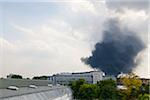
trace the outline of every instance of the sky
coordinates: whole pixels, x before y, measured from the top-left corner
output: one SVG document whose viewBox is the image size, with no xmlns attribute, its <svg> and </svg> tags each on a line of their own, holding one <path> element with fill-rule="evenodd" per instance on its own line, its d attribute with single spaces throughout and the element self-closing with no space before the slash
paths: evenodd
<svg viewBox="0 0 150 100">
<path fill-rule="evenodd" d="M 134 31 L 142 40 L 145 43 L 146 47 L 143 51 L 139 53 L 135 60 L 140 61 L 134 72 L 141 77 L 150 77 L 149 58 L 149 47 L 150 45 L 148 32 L 149 10 L 149 4 L 148 0 L 84 0 L 33 0 L 0 0 L 0 46 L 1 50 L 0 55 L 0 77 L 5 77 L 10 73 L 23 75 L 25 77 L 31 77 L 41 75 L 51 75 L 56 73 L 67 72 L 79 72 L 95 70 L 88 65 L 85 65 L 81 60 L 82 57 L 86 57 L 91 55 L 91 52 L 94 48 L 94 46 L 97 42 L 102 40 L 102 32 L 105 28 L 104 23 L 111 18 L 114 18 L 119 20 L 122 26 Z"/>
</svg>

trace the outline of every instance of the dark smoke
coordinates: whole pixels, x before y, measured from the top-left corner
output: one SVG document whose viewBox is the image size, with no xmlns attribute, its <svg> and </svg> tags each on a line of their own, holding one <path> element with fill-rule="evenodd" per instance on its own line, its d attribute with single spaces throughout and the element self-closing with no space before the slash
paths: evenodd
<svg viewBox="0 0 150 100">
<path fill-rule="evenodd" d="M 132 71 L 132 69 L 136 67 L 137 63 L 135 62 L 135 58 L 139 52 L 145 48 L 144 44 L 135 34 L 135 33 L 124 28 L 121 28 L 119 22 L 115 20 L 110 20 L 106 25 L 107 29 L 103 32 L 103 38 L 102 42 L 96 43 L 95 48 L 92 52 L 92 54 L 90 57 L 82 58 L 81 59 L 84 63 L 90 65 L 91 67 L 100 69 L 109 75 L 116 75 L 120 73 L 121 72 L 127 73 Z"/>
</svg>

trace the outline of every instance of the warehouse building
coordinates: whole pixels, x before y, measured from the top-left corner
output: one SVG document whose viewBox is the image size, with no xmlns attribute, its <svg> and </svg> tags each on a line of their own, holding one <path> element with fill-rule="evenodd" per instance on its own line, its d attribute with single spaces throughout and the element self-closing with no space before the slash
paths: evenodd
<svg viewBox="0 0 150 100">
<path fill-rule="evenodd" d="M 104 72 L 100 71 L 89 71 L 91 72 L 87 72 L 73 73 L 67 73 L 55 74 L 57 75 L 50 76 L 49 81 L 50 79 L 53 83 L 54 84 L 68 84 L 72 81 L 79 80 L 79 79 L 83 79 L 88 83 L 93 84 L 97 83 L 97 81 L 103 80 Z"/>
<path fill-rule="evenodd" d="M 34 80 L 18 79 L 0 79 L 0 100 L 72 100 L 72 92 L 70 88 L 66 86 L 53 86 L 50 81 L 46 80 Z"/>
</svg>

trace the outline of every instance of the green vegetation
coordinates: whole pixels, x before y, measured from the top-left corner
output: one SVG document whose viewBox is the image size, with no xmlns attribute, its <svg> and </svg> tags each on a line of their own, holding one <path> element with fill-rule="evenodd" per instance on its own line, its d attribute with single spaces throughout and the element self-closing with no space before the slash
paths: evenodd
<svg viewBox="0 0 150 100">
<path fill-rule="evenodd" d="M 138 98 L 138 100 L 150 100 L 150 94 L 143 94 L 145 95 L 140 94 Z"/>
<path fill-rule="evenodd" d="M 80 97 L 80 95 L 79 90 L 82 85 L 85 84 L 85 80 L 84 79 L 80 79 L 77 81 L 73 81 L 73 82 L 69 84 L 72 90 L 73 90 L 73 94 L 74 98 L 79 99 Z"/>
<path fill-rule="evenodd" d="M 18 79 L 20 79 L 24 78 L 20 75 L 13 74 L 11 75 L 7 75 L 7 78 Z"/>
<path fill-rule="evenodd" d="M 98 84 L 88 84 L 84 79 L 80 79 L 76 81 L 71 82 L 69 85 L 71 88 L 73 92 L 73 95 L 74 99 L 83 100 L 150 100 L 149 87 L 149 83 L 148 85 L 144 84 L 143 85 L 141 81 L 136 75 L 132 74 L 128 74 L 130 75 L 122 78 L 121 79 L 121 83 L 127 88 L 125 89 L 119 89 L 118 90 L 116 81 L 112 80 L 113 79 L 103 80 L 96 83 Z"/>
<path fill-rule="evenodd" d="M 116 100 L 118 98 L 117 95 L 117 87 L 116 89 L 117 85 L 116 82 L 114 80 L 110 79 L 108 80 L 104 80 L 97 83 L 98 87 L 98 98 L 101 100 Z"/>
<path fill-rule="evenodd" d="M 81 85 L 81 86 L 79 90 L 79 97 L 82 99 L 86 98 L 87 100 L 96 99 L 97 97 L 97 86 L 93 84 L 85 84 Z"/>
<path fill-rule="evenodd" d="M 137 76 L 132 73 L 131 72 L 128 76 L 121 78 L 122 84 L 127 87 L 127 88 L 128 89 L 123 91 L 124 97 L 126 99 L 132 100 L 136 100 L 137 96 L 138 97 L 140 90 L 140 89 L 142 85 L 142 81 L 137 77 L 139 76 Z"/>
<path fill-rule="evenodd" d="M 77 81 L 73 81 L 70 85 L 70 86 L 73 91 L 73 93 L 74 99 L 89 100 L 97 99 L 100 100 L 116 100 L 117 98 L 117 93 L 116 82 L 110 79 L 109 80 L 105 80 L 101 81 L 96 84 L 87 84 L 84 79 L 81 79 Z"/>
<path fill-rule="evenodd" d="M 42 80 L 47 80 L 48 78 L 48 76 L 36 76 L 31 79 Z"/>
</svg>

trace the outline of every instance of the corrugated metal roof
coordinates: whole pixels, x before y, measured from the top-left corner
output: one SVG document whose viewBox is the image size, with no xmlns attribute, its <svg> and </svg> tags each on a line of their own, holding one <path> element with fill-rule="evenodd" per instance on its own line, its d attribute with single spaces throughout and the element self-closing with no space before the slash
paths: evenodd
<svg viewBox="0 0 150 100">
<path fill-rule="evenodd" d="M 41 86 L 36 89 L 27 87 L 25 87 L 19 88 L 18 90 L 14 90 L 4 89 L 0 89 L 0 98 L 9 97 L 22 95 L 34 93 L 45 91 L 46 91 L 58 88 L 59 87 L 53 87 L 53 88 L 46 86 Z"/>
<path fill-rule="evenodd" d="M 63 98 L 58 100 L 71 100 L 70 97 L 71 99 L 72 92 L 70 88 L 65 86 L 52 86 L 51 82 L 52 81 L 46 80 L 30 80 L 20 79 L 22 80 L 16 79 L 0 79 L 0 100 L 51 100 L 59 98 Z M 20 88 L 17 90 L 10 90 L 5 88 L 8 88 L 10 86 L 16 86 Z M 29 85 L 34 85 L 38 87 L 36 88 L 30 88 Z M 51 85 L 48 86 L 48 84 L 51 84 Z"/>
<path fill-rule="evenodd" d="M 71 95 L 71 90 L 69 88 L 62 86 L 55 86 L 51 87 L 45 86 L 41 86 L 35 89 L 26 87 L 18 88 L 20 89 L 16 91 L 16 90 L 0 89 L 0 100 L 50 100 L 54 99 L 58 97 L 60 97 L 64 95 Z"/>
</svg>

